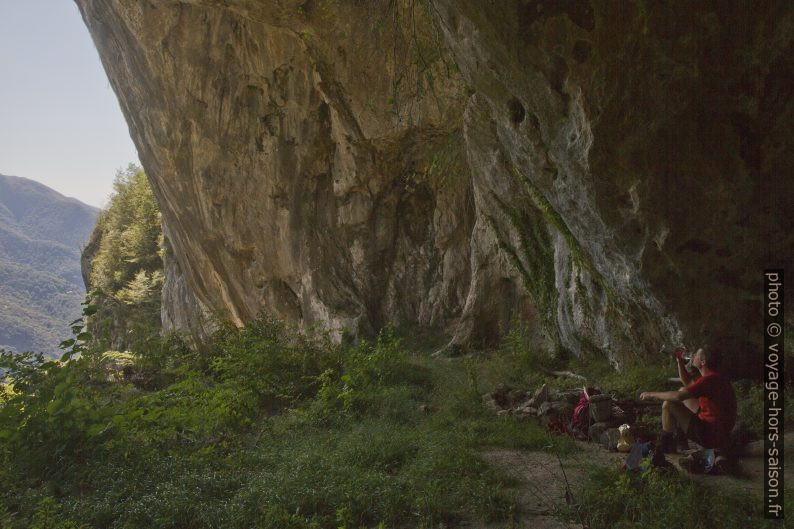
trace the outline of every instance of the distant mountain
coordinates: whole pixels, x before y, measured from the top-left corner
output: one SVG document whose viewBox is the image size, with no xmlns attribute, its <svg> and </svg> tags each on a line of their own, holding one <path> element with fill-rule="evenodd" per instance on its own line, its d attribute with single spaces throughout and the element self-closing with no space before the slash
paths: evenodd
<svg viewBox="0 0 794 529">
<path fill-rule="evenodd" d="M 95 224 L 99 210 L 75 199 L 66 197 L 43 185 L 28 179 L 0 174 L 0 348 L 12 349 L 18 352 L 29 350 L 57 353 L 59 342 L 69 337 L 69 323 L 80 316 L 85 293 L 80 266 L 80 248 L 86 243 Z"/>
</svg>

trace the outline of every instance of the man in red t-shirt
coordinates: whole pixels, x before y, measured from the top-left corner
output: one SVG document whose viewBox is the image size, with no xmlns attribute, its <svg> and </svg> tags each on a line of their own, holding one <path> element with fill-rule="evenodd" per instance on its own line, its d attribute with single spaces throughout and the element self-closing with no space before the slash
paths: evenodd
<svg viewBox="0 0 794 529">
<path fill-rule="evenodd" d="M 726 445 L 735 422 L 737 410 L 735 393 L 729 380 L 720 370 L 721 358 L 719 352 L 705 344 L 692 356 L 692 364 L 700 373 L 700 377 L 694 380 L 687 371 L 683 357 L 684 348 L 676 349 L 679 375 L 684 387 L 677 391 L 657 392 L 642 392 L 640 399 L 658 399 L 663 401 L 662 416 L 663 439 L 670 439 L 678 429 L 704 448 L 720 448 Z M 671 451 L 672 446 L 668 445 L 666 451 Z"/>
</svg>

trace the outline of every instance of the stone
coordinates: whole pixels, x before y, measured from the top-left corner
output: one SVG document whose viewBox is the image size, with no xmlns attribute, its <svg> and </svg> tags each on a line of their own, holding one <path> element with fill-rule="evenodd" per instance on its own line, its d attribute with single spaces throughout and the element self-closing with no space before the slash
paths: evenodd
<svg viewBox="0 0 794 529">
<path fill-rule="evenodd" d="M 745 443 L 737 453 L 737 454 L 746 457 L 763 457 L 765 453 L 764 444 L 763 440 L 758 440 Z"/>
<path fill-rule="evenodd" d="M 608 395 L 595 395 L 590 398 L 589 407 L 589 411 L 591 416 L 594 421 L 599 422 L 607 421 L 612 418 L 613 410 L 613 399 Z"/>
<path fill-rule="evenodd" d="M 741 453 L 743 447 L 755 439 L 757 436 L 753 434 L 752 430 L 742 421 L 737 421 L 731 431 L 728 445 L 734 453 Z"/>
<path fill-rule="evenodd" d="M 519 402 L 512 407 L 517 408 L 515 409 L 531 406 L 532 402 L 532 398 L 525 398 L 525 399 Z"/>
<path fill-rule="evenodd" d="M 570 421 L 573 412 L 574 406 L 564 401 L 555 401 L 551 402 L 545 402 L 538 407 L 537 416 L 555 415 Z"/>
<path fill-rule="evenodd" d="M 529 406 L 519 408 L 515 409 L 515 414 L 516 414 L 522 417 L 526 417 L 537 416 L 537 409 Z"/>
<path fill-rule="evenodd" d="M 609 428 L 601 433 L 600 444 L 605 448 L 611 451 L 617 451 L 617 443 L 620 438 L 620 431 L 616 428 Z"/>
<path fill-rule="evenodd" d="M 588 432 L 589 438 L 595 442 L 600 442 L 602 434 L 611 427 L 613 427 L 612 425 L 606 422 L 597 422 L 590 425 Z"/>
<path fill-rule="evenodd" d="M 576 405 L 580 400 L 582 396 L 582 389 L 572 389 L 568 390 L 555 391 L 552 395 L 554 400 L 561 400 Z"/>
</svg>

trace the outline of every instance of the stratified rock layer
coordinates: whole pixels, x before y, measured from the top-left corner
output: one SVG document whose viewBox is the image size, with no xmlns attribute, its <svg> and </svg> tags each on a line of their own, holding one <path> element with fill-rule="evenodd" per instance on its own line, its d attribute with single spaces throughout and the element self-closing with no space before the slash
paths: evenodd
<svg viewBox="0 0 794 529">
<path fill-rule="evenodd" d="M 764 266 L 785 266 L 791 260 L 791 221 L 779 214 L 781 197 L 791 196 L 792 183 L 781 178 L 791 161 L 792 7 L 773 2 L 751 7 L 740 1 L 663 7 L 656 2 L 615 3 L 503 1 L 497 9 L 482 1 L 384 2 L 124 1 L 76 0 L 96 43 L 158 198 L 176 261 L 164 297 L 164 322 L 175 327 L 190 326 L 200 311 L 222 310 L 240 324 L 265 308 L 291 320 L 368 334 L 386 323 L 443 329 L 456 344 L 477 346 L 492 343 L 516 316 L 545 331 L 546 339 L 578 354 L 605 353 L 615 362 L 677 342 L 719 338 L 734 355 L 758 343 L 759 296 Z"/>
</svg>

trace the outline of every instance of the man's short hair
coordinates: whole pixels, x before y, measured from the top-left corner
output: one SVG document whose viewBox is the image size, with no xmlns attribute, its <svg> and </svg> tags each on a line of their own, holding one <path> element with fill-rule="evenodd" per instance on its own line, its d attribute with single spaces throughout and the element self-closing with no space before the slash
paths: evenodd
<svg viewBox="0 0 794 529">
<path fill-rule="evenodd" d="M 711 369 L 715 370 L 719 370 L 722 364 L 722 355 L 719 350 L 708 344 L 702 345 L 702 348 L 704 357 L 706 361 L 706 365 Z"/>
</svg>

